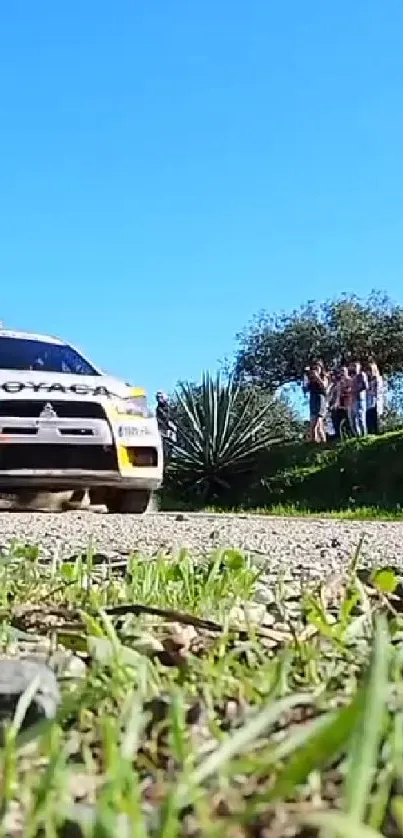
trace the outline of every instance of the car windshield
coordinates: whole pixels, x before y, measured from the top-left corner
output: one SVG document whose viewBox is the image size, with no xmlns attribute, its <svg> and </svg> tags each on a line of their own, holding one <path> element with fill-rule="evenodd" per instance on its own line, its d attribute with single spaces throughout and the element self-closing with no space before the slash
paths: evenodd
<svg viewBox="0 0 403 838">
<path fill-rule="evenodd" d="M 67 344 L 56 344 L 40 340 L 0 336 L 0 369 L 5 370 L 26 371 L 31 370 L 64 374 L 85 375 L 92 376 L 100 374 L 74 349 Z"/>
</svg>

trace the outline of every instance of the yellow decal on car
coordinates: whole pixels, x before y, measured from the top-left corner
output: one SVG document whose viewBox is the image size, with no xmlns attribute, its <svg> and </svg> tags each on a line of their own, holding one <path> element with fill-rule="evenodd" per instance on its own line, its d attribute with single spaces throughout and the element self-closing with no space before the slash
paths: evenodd
<svg viewBox="0 0 403 838">
<path fill-rule="evenodd" d="M 118 462 L 120 469 L 127 469 L 133 468 L 133 464 L 130 460 L 127 448 L 118 444 L 117 448 Z"/>
<path fill-rule="evenodd" d="M 130 388 L 130 397 L 145 397 L 146 395 L 146 390 L 143 388 L 132 387 L 134 388 Z"/>
</svg>

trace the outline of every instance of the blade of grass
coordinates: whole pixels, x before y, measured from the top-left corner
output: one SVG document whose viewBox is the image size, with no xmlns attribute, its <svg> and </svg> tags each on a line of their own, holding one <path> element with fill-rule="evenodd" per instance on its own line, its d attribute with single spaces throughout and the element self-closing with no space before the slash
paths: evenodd
<svg viewBox="0 0 403 838">
<path fill-rule="evenodd" d="M 234 732 L 232 736 L 225 739 L 216 750 L 211 753 L 199 764 L 186 781 L 182 783 L 178 791 L 179 800 L 183 804 L 187 800 L 192 790 L 216 773 L 228 762 L 239 753 L 252 746 L 253 742 L 260 736 L 283 715 L 298 705 L 312 704 L 314 696 L 302 693 L 292 695 L 269 703 L 244 725 Z"/>
<path fill-rule="evenodd" d="M 292 734 L 286 736 L 283 740 L 269 748 L 267 747 L 251 758 L 247 756 L 233 761 L 227 772 L 233 776 L 242 773 L 253 773 L 255 778 L 266 775 L 269 767 L 287 759 L 293 754 L 301 749 L 315 737 L 319 737 L 322 732 L 327 736 L 327 732 L 331 723 L 335 720 L 337 712 L 331 712 L 300 725 Z"/>
<path fill-rule="evenodd" d="M 341 812 L 330 811 L 328 812 L 319 812 L 314 814 L 303 820 L 304 824 L 320 830 L 326 830 L 326 836 L 338 838 L 383 838 L 381 833 L 366 825 L 357 823 L 351 816 Z"/>
<path fill-rule="evenodd" d="M 403 833 L 403 796 L 398 796 L 393 799 L 391 803 L 391 808 L 394 818 L 401 833 Z"/>
<path fill-rule="evenodd" d="M 393 773 L 392 766 L 388 765 L 381 774 L 378 780 L 377 787 L 374 793 L 371 803 L 368 818 L 368 825 L 373 828 L 377 828 L 382 826 L 386 815 L 393 783 Z"/>
<path fill-rule="evenodd" d="M 378 755 L 384 725 L 385 713 L 385 703 L 388 681 L 389 653 L 390 647 L 388 629 L 386 619 L 382 616 L 376 621 L 373 645 L 372 658 L 364 690 L 365 698 L 362 714 L 350 747 L 347 774 L 345 784 L 346 806 L 347 810 L 353 819 L 359 823 L 364 819 L 369 799 L 372 784 L 377 765 Z"/>
<path fill-rule="evenodd" d="M 348 575 L 351 581 L 356 575 L 359 563 L 365 538 L 365 533 L 362 533 L 358 542 L 357 547 L 353 555 L 352 559 L 348 568 Z"/>
<path fill-rule="evenodd" d="M 309 738 L 289 756 L 288 762 L 280 769 L 273 787 L 269 791 L 256 796 L 255 801 L 245 808 L 247 818 L 254 814 L 257 806 L 286 798 L 294 792 L 296 787 L 306 780 L 310 773 L 334 761 L 343 751 L 346 746 L 362 710 L 364 693 L 360 691 L 350 704 L 331 714 L 327 723 L 322 726 L 314 725 Z M 287 749 L 284 745 L 283 756 L 287 754 Z M 296 740 L 296 745 L 300 735 L 297 731 Z"/>
</svg>

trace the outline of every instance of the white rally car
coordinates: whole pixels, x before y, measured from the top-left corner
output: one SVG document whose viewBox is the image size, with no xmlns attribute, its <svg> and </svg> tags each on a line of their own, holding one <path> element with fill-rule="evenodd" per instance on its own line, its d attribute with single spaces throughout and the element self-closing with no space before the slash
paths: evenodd
<svg viewBox="0 0 403 838">
<path fill-rule="evenodd" d="M 76 495 L 88 490 L 93 503 L 105 504 L 111 512 L 146 512 L 152 492 L 161 486 L 163 473 L 163 458 L 162 443 L 156 420 L 149 412 L 145 392 L 104 374 L 70 345 L 56 338 L 0 329 L 0 492 L 23 496 L 28 493 L 58 493 L 76 490 Z"/>
</svg>

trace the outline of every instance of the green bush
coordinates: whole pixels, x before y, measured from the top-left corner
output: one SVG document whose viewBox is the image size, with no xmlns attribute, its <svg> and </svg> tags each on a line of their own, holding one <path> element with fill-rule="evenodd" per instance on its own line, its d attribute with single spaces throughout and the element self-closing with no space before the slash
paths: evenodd
<svg viewBox="0 0 403 838">
<path fill-rule="evenodd" d="M 254 474 L 262 452 L 276 440 L 282 439 L 298 426 L 288 405 L 274 397 L 258 393 L 251 388 L 242 387 L 231 378 L 224 380 L 218 375 L 214 378 L 205 373 L 200 385 L 182 383 L 177 389 L 171 410 L 177 429 L 177 441 L 171 445 L 169 464 L 166 470 L 165 490 L 176 498 L 177 504 L 181 501 L 203 504 L 226 504 L 239 495 L 239 490 Z"/>
<path fill-rule="evenodd" d="M 318 511 L 339 510 L 363 507 L 376 507 L 388 510 L 399 510 L 403 505 L 403 430 L 378 436 L 351 440 L 342 444 L 317 447 L 305 442 L 274 445 L 261 453 L 253 471 L 243 475 L 241 480 L 233 482 L 225 504 L 227 508 L 260 509 L 278 506 L 293 506 L 302 510 Z M 185 508 L 191 505 L 170 485 L 170 498 L 161 496 L 161 508 Z"/>
</svg>

